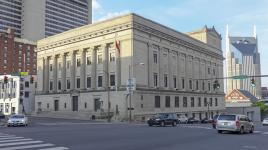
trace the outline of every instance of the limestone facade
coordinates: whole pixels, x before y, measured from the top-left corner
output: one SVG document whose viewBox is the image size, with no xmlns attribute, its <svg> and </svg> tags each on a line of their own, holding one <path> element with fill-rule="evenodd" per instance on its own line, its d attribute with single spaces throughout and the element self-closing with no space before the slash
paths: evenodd
<svg viewBox="0 0 268 150">
<path fill-rule="evenodd" d="M 214 78 L 221 78 L 223 75 L 223 58 L 221 49 L 216 48 L 192 38 L 189 36 L 142 17 L 135 14 L 129 14 L 127 15 L 85 26 L 78 28 L 38 41 L 37 48 L 37 68 L 38 84 L 35 107 L 38 114 L 67 114 L 70 116 L 74 114 L 85 117 L 105 117 L 110 111 L 114 119 L 128 119 L 130 111 L 126 109 L 130 106 L 130 95 L 131 97 L 132 117 L 136 119 L 144 119 L 153 114 L 163 112 L 170 112 L 181 113 L 198 118 L 202 118 L 218 113 L 224 109 L 225 105 L 224 100 L 223 81 L 219 80 L 221 87 L 217 90 L 213 89 Z M 136 78 L 136 90 L 129 94 L 126 90 L 127 80 L 130 78 Z"/>
</svg>

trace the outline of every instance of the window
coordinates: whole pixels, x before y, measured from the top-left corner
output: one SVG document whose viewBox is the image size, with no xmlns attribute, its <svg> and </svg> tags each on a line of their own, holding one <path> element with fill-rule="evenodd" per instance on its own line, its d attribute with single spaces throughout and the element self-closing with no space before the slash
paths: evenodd
<svg viewBox="0 0 268 150">
<path fill-rule="evenodd" d="M 115 86 L 115 75 L 110 75 L 110 86 Z"/>
<path fill-rule="evenodd" d="M 170 96 L 166 96 L 165 99 L 165 106 L 169 108 L 170 106 Z"/>
<path fill-rule="evenodd" d="M 27 80 L 25 83 L 25 87 L 28 88 L 29 86 L 29 82 Z"/>
<path fill-rule="evenodd" d="M 185 89 L 185 85 L 184 78 L 181 79 L 182 83 L 182 89 Z"/>
<path fill-rule="evenodd" d="M 48 70 L 52 71 L 53 69 L 53 67 L 51 63 L 49 68 L 51 68 Z"/>
<path fill-rule="evenodd" d="M 92 56 L 88 56 L 87 59 L 87 65 L 91 65 L 92 64 L 91 57 Z"/>
<path fill-rule="evenodd" d="M 98 76 L 98 87 L 102 87 L 102 76 Z"/>
<path fill-rule="evenodd" d="M 187 107 L 187 97 L 183 97 L 183 107 Z"/>
<path fill-rule="evenodd" d="M 175 98 L 175 107 L 177 107 L 178 109 L 179 105 L 179 97 L 177 95 Z"/>
<path fill-rule="evenodd" d="M 79 57 L 76 61 L 76 66 L 79 67 L 81 66 L 81 59 Z"/>
<path fill-rule="evenodd" d="M 91 88 L 91 77 L 87 77 L 87 88 Z"/>
<path fill-rule="evenodd" d="M 194 107 L 195 103 L 194 105 L 194 97 L 191 97 L 191 107 Z"/>
<path fill-rule="evenodd" d="M 87 103 L 85 101 L 84 106 L 85 110 L 87 107 Z"/>
<path fill-rule="evenodd" d="M 98 59 L 98 64 L 101 64 L 102 62 L 102 54 L 98 54 L 98 55 L 97 59 L 98 57 L 97 61 Z"/>
<path fill-rule="evenodd" d="M 24 91 L 26 92 L 25 93 L 24 97 L 27 98 L 29 97 L 29 92 Z"/>
<path fill-rule="evenodd" d="M 204 98 L 204 106 L 208 106 L 207 98 Z"/>
<path fill-rule="evenodd" d="M 202 89 L 204 92 L 205 88 L 205 82 L 203 80 L 202 85 Z"/>
<path fill-rule="evenodd" d="M 209 81 L 208 84 L 208 91 L 211 91 L 211 86 Z"/>
<path fill-rule="evenodd" d="M 141 100 L 143 100 L 143 95 L 141 95 Z"/>
<path fill-rule="evenodd" d="M 54 82 L 50 81 L 50 91 L 53 90 L 53 83 Z"/>
<path fill-rule="evenodd" d="M 154 73 L 154 86 L 157 87 L 158 85 L 158 74 L 156 73 Z"/>
<path fill-rule="evenodd" d="M 61 81 L 58 81 L 58 90 L 61 90 Z"/>
<path fill-rule="evenodd" d="M 62 71 L 62 66 L 60 62 L 58 66 L 60 71 L 61 69 Z"/>
<path fill-rule="evenodd" d="M 111 53 L 110 54 L 110 62 L 114 62 L 115 60 L 115 53 L 113 52 Z"/>
<path fill-rule="evenodd" d="M 216 73 L 215 68 L 213 68 L 213 74 L 215 77 Z"/>
<path fill-rule="evenodd" d="M 176 85 L 177 85 L 176 81 L 177 83 L 176 78 L 176 76 L 173 76 L 173 77 L 174 88 L 178 88 L 177 87 Z"/>
<path fill-rule="evenodd" d="M 47 109 L 49 109 L 49 103 L 47 103 Z"/>
<path fill-rule="evenodd" d="M 192 89 L 192 80 L 190 78 L 189 83 L 189 89 Z"/>
<path fill-rule="evenodd" d="M 70 89 L 70 79 L 68 79 L 66 80 L 67 88 L 68 89 Z"/>
<path fill-rule="evenodd" d="M 77 78 L 76 81 L 77 89 L 81 88 L 80 87 L 80 78 Z"/>
<path fill-rule="evenodd" d="M 215 98 L 215 106 L 218 106 L 218 100 L 219 99 Z"/>
<path fill-rule="evenodd" d="M 143 108 L 143 104 L 141 104 L 141 108 Z"/>
<path fill-rule="evenodd" d="M 199 90 L 199 83 L 197 79 L 196 84 L 196 90 Z"/>
<path fill-rule="evenodd" d="M 68 60 L 67 63 L 67 69 L 71 68 L 70 67 L 70 60 Z"/>
<path fill-rule="evenodd" d="M 210 68 L 208 68 L 208 74 L 210 74 Z"/>
<path fill-rule="evenodd" d="M 168 87 L 168 75 L 166 74 L 164 74 L 164 86 L 167 87 Z"/>
<path fill-rule="evenodd" d="M 201 107 L 201 97 L 198 97 L 198 107 Z"/>
<path fill-rule="evenodd" d="M 68 104 L 64 103 L 64 107 L 66 110 L 67 105 Z"/>
<path fill-rule="evenodd" d="M 153 56 L 154 63 L 157 63 L 158 59 L 157 61 L 157 53 L 155 52 L 154 51 Z"/>
<path fill-rule="evenodd" d="M 213 100 L 214 99 L 210 98 L 210 107 L 212 107 Z"/>
<path fill-rule="evenodd" d="M 155 108 L 160 108 L 160 96 L 155 96 Z"/>
</svg>

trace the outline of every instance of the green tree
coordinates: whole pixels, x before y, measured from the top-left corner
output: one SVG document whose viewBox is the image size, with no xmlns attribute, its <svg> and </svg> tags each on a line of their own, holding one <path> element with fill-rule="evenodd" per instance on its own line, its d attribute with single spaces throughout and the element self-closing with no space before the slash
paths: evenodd
<svg viewBox="0 0 268 150">
<path fill-rule="evenodd" d="M 268 115 L 268 105 L 267 105 L 263 102 L 257 102 L 253 104 L 253 106 L 258 107 L 260 107 L 261 113 L 262 118 L 267 115 Z"/>
</svg>

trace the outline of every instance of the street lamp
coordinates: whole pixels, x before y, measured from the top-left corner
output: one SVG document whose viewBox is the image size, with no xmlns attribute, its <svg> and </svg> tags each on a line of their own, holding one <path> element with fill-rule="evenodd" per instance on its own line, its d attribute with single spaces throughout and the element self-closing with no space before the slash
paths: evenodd
<svg viewBox="0 0 268 150">
<path fill-rule="evenodd" d="M 130 89 L 129 92 L 130 92 L 129 95 L 129 121 L 131 124 L 132 118 L 132 108 L 131 99 L 132 89 Z M 135 64 L 131 65 L 133 64 L 129 64 L 129 77 L 128 81 L 132 80 L 131 79 L 131 67 L 134 67 L 138 65 L 143 66 L 144 66 L 144 63 L 137 63 Z M 133 73 L 132 71 L 132 75 L 133 77 Z"/>
</svg>

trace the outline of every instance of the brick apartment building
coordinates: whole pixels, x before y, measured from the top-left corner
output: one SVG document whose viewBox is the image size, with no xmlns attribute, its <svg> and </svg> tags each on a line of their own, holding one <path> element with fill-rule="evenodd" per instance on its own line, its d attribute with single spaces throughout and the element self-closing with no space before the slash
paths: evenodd
<svg viewBox="0 0 268 150">
<path fill-rule="evenodd" d="M 7 29 L 7 31 L 5 32 L 1 32 L 0 35 L 0 74 L 17 74 L 20 72 L 27 72 L 32 75 L 36 75 L 36 52 L 34 51 L 36 47 L 36 43 L 28 40 L 15 37 L 14 30 L 12 29 Z"/>
</svg>

